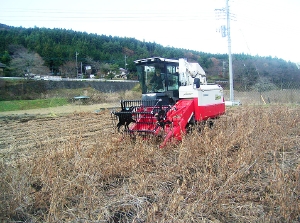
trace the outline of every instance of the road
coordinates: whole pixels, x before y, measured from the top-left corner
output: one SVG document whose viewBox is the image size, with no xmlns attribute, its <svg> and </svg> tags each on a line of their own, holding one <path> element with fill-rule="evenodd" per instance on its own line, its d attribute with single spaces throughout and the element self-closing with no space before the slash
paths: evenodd
<svg viewBox="0 0 300 223">
<path fill-rule="evenodd" d="M 101 110 L 113 108 L 118 108 L 120 107 L 119 103 L 100 103 L 102 104 L 85 105 L 75 104 L 71 104 L 63 106 L 56 107 L 44 108 L 26 110 L 10 111 L 4 112 L 0 112 L 0 117 L 11 116 L 34 115 L 34 116 L 38 115 L 45 116 L 43 115 L 48 115 L 52 116 L 59 115 L 68 114 L 76 112 L 91 112 L 96 113 L 100 111 Z"/>
</svg>

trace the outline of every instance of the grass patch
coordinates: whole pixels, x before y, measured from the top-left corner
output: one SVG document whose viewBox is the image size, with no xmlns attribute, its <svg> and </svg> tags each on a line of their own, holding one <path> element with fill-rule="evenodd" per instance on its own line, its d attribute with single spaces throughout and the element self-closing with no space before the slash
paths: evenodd
<svg viewBox="0 0 300 223">
<path fill-rule="evenodd" d="M 67 98 L 53 98 L 49 99 L 44 99 L 28 100 L 24 100 L 4 101 L 0 101 L 0 112 L 10 111 L 21 110 L 33 109 L 42 108 L 54 107 L 61 106 L 65 105 L 69 103 Z"/>
</svg>

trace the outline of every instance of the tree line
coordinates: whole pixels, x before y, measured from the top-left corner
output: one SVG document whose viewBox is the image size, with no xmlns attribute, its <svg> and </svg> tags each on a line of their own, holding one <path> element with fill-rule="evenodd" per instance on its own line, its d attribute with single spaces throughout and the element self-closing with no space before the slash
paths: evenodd
<svg viewBox="0 0 300 223">
<path fill-rule="evenodd" d="M 207 73 L 209 79 L 218 80 L 228 80 L 228 54 L 215 54 L 171 47 L 165 47 L 154 42 L 150 42 L 140 41 L 134 38 L 101 35 L 64 29 L 34 28 L 13 27 L 0 24 L 0 62 L 6 65 L 2 75 L 7 76 L 20 76 L 27 72 L 49 73 L 56 75 L 74 76 L 77 72 L 81 72 L 83 66 L 89 65 L 93 69 L 89 72 L 100 75 L 110 73 L 110 71 L 116 71 L 120 68 L 126 68 L 129 74 L 135 74 L 136 70 L 133 60 L 156 56 L 175 59 L 182 58 L 186 58 L 190 61 L 199 63 Z M 279 58 L 254 56 L 243 54 L 233 54 L 233 60 L 234 80 L 239 81 L 246 86 L 251 86 L 263 79 L 277 83 L 288 82 L 300 82 L 300 73 L 295 64 Z M 130 79 L 135 75 L 129 76 Z"/>
</svg>

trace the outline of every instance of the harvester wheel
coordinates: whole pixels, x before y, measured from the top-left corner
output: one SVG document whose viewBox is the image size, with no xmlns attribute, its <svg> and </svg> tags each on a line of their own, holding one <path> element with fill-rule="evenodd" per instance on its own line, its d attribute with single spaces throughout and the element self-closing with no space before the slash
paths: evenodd
<svg viewBox="0 0 300 223">
<path fill-rule="evenodd" d="M 118 121 L 118 116 L 115 115 L 113 110 L 112 112 L 111 110 L 111 117 L 112 123 L 112 127 L 115 131 Z"/>
<path fill-rule="evenodd" d="M 209 120 L 202 121 L 197 124 L 198 128 L 198 131 L 201 132 L 207 128 L 211 128 L 210 129 L 213 127 L 214 123 L 215 122 L 211 119 L 207 119 Z"/>
<path fill-rule="evenodd" d="M 193 115 L 188 123 L 187 122 L 185 129 L 186 127 L 186 131 L 188 134 L 192 133 L 195 128 L 196 122 L 194 116 L 195 115 Z"/>
</svg>

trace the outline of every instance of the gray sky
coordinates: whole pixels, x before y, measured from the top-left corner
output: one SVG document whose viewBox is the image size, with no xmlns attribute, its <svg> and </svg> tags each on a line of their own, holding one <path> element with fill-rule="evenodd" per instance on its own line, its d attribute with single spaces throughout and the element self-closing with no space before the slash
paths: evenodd
<svg viewBox="0 0 300 223">
<path fill-rule="evenodd" d="M 155 42 L 164 46 L 188 49 L 210 53 L 228 53 L 227 38 L 223 38 L 218 31 L 221 25 L 226 25 L 225 13 L 217 14 L 215 10 L 225 8 L 227 0 L 153 0 L 149 1 L 141 0 L 87 0 L 83 1 L 57 0 L 46 1 L 42 0 L 13 0 L 7 1 L 1 0 L 0 15 L 0 23 L 12 26 L 30 28 L 28 27 L 62 28 L 85 32 L 123 37 L 131 37 L 149 42 Z M 232 53 L 242 53 L 254 55 L 276 57 L 295 62 L 300 62 L 300 28 L 299 24 L 300 18 L 300 0 L 229 0 L 231 19 L 231 27 Z"/>
</svg>

